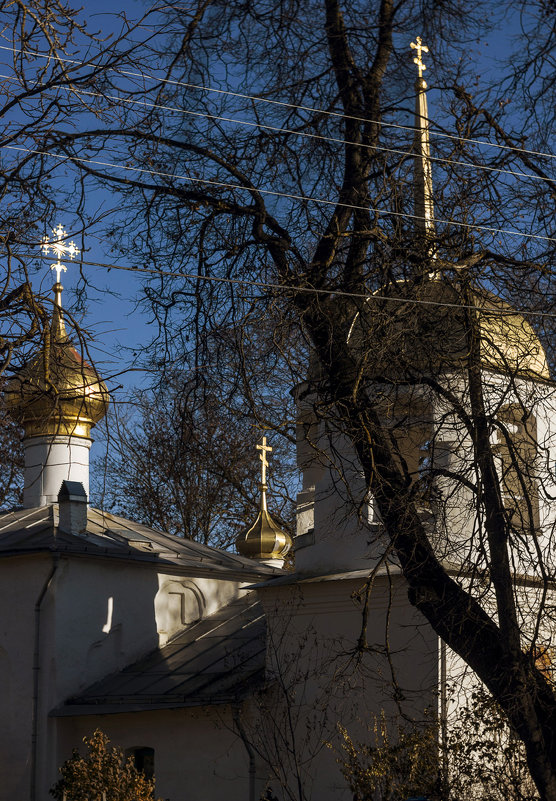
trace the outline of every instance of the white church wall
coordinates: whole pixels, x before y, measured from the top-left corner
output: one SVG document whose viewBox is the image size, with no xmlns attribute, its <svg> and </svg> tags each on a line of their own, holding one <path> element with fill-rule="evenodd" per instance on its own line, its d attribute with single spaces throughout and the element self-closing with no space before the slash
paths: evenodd
<svg viewBox="0 0 556 801">
<path fill-rule="evenodd" d="M 383 543 L 377 541 L 381 535 L 373 505 L 368 496 L 361 466 L 348 439 L 330 417 L 324 420 L 319 417 L 317 394 L 311 392 L 308 382 L 298 386 L 295 391 L 298 408 L 297 441 L 297 464 L 301 477 L 302 487 L 297 499 L 297 535 L 294 542 L 296 553 L 296 570 L 313 572 L 358 568 L 365 564 L 372 566 L 383 550 Z"/>
<path fill-rule="evenodd" d="M 115 672 L 158 645 L 154 610 L 154 597 L 158 588 L 157 574 L 153 568 L 117 560 L 103 560 L 79 557 L 60 558 L 45 601 L 41 624 L 40 678 L 38 714 L 37 781 L 37 801 L 47 801 L 49 788 L 55 776 L 58 749 L 56 721 L 48 715 L 56 707 L 91 683 L 110 673 Z"/>
<path fill-rule="evenodd" d="M 556 509 L 551 499 L 556 496 L 556 389 L 550 382 L 534 381 L 519 377 L 511 380 L 506 374 L 484 372 L 483 377 L 486 412 L 500 418 L 508 429 L 518 429 L 508 421 L 509 410 L 516 415 L 516 420 L 525 419 L 537 441 L 535 463 L 531 466 L 537 478 L 537 493 L 531 498 L 539 507 L 539 524 L 534 544 L 529 536 L 522 537 L 522 554 L 514 553 L 516 572 L 533 572 L 541 552 L 547 566 L 554 568 L 553 534 L 556 523 Z M 484 536 L 474 494 L 464 483 L 442 475 L 435 478 L 430 513 L 435 525 L 431 530 L 431 538 L 439 556 L 466 569 L 481 567 L 482 558 L 480 543 Z M 459 475 L 473 483 L 476 479 L 473 447 L 471 438 L 463 423 L 453 411 L 450 403 L 439 398 L 434 399 L 434 432 L 429 462 L 431 467 Z M 469 407 L 466 375 L 443 376 L 443 383 L 461 403 L 464 411 Z M 501 433 L 493 427 L 491 443 L 500 474 L 503 468 L 498 450 L 502 441 Z"/>
<path fill-rule="evenodd" d="M 155 566 L 126 561 L 85 559 L 63 560 L 56 577 L 56 640 L 52 644 L 53 653 L 64 653 L 65 659 L 57 666 L 56 697 L 51 699 L 52 703 L 59 703 L 109 673 L 120 669 L 167 641 L 173 635 L 213 612 L 238 596 L 239 582 L 158 573 Z"/>
<path fill-rule="evenodd" d="M 36 614 L 35 603 L 51 578 L 41 604 L 39 649 L 37 653 L 38 677 L 36 748 L 37 801 L 48 801 L 48 791 L 56 777 L 60 748 L 57 740 L 59 728 L 55 718 L 48 717 L 51 710 L 95 681 L 124 667 L 155 648 L 165 640 L 158 630 L 171 618 L 182 630 L 238 595 L 238 581 L 195 579 L 158 574 L 155 565 L 143 565 L 133 562 L 76 557 L 54 559 L 41 555 L 0 560 L 0 606 L 1 610 L 0 671 L 4 723 L 0 728 L 0 773 L 12 797 L 22 801 L 30 798 L 32 720 Z M 166 598 L 178 599 L 178 616 L 175 608 L 165 609 L 160 593 L 161 587 Z M 167 629 L 164 636 L 172 636 Z"/>
<path fill-rule="evenodd" d="M 164 645 L 173 636 L 198 620 L 212 614 L 238 596 L 241 585 L 236 581 L 228 581 L 196 577 L 192 578 L 176 575 L 158 574 L 158 590 L 154 599 L 155 613 L 160 646 Z"/>
<path fill-rule="evenodd" d="M 89 496 L 89 456 L 92 440 L 84 437 L 54 436 L 35 436 L 23 439 L 25 464 L 23 505 L 26 509 L 56 502 L 61 485 L 64 480 L 80 481 Z"/>
<path fill-rule="evenodd" d="M 83 754 L 82 738 L 89 735 L 98 727 L 106 733 L 112 742 L 124 750 L 140 747 L 154 748 L 154 765 L 156 782 L 156 796 L 168 801 L 249 801 L 249 762 L 247 750 L 234 728 L 234 715 L 229 706 L 223 705 L 218 707 L 151 711 L 142 713 L 87 716 L 58 719 L 59 764 L 71 756 L 71 748 L 80 746 Z"/>
<path fill-rule="evenodd" d="M 301 445 L 303 466 L 303 486 L 298 499 L 298 522 L 297 529 L 298 539 L 296 545 L 296 569 L 316 571 L 329 569 L 331 565 L 338 569 L 346 569 L 356 564 L 362 559 L 372 562 L 373 556 L 371 544 L 373 539 L 372 522 L 372 511 L 368 503 L 364 479 L 360 465 L 346 437 L 329 425 L 324 431 L 324 423 L 312 426 L 310 431 L 303 430 L 302 436 L 307 437 Z M 302 547 L 302 543 L 312 546 L 308 552 Z"/>
<path fill-rule="evenodd" d="M 56 696 L 50 699 L 53 706 L 110 672 L 116 671 L 158 645 L 155 616 L 154 598 L 158 589 L 157 573 L 153 567 L 124 561 L 71 558 L 62 560 L 55 581 L 56 608 L 55 617 L 55 638 L 50 644 L 53 655 L 64 654 L 64 660 L 58 660 L 56 671 Z"/>
<path fill-rule="evenodd" d="M 537 456 L 540 489 L 539 493 L 540 509 L 540 533 L 539 542 L 547 568 L 551 573 L 556 568 L 554 542 L 556 523 L 556 506 L 553 500 L 556 496 L 556 387 L 551 384 L 546 384 L 541 389 L 540 400 L 536 406 L 537 430 L 539 449 Z"/>
<path fill-rule="evenodd" d="M 472 441 L 468 431 L 451 404 L 435 394 L 432 404 L 432 437 L 427 456 L 427 465 L 432 471 L 432 490 L 429 501 L 430 514 L 434 521 L 431 531 L 431 538 L 438 558 L 457 564 L 464 564 L 474 558 L 473 553 L 477 525 L 474 493 L 466 484 L 466 480 L 473 482 L 475 478 Z M 460 376 L 451 374 L 442 377 L 442 385 L 465 403 L 465 388 Z M 450 476 L 462 477 L 456 480 Z M 426 481 L 426 468 L 423 472 Z"/>
<path fill-rule="evenodd" d="M 438 640 L 422 616 L 408 604 L 406 584 L 395 575 L 392 580 L 383 575 L 376 578 L 370 596 L 365 651 L 356 651 L 363 624 L 363 603 L 358 599 L 366 579 L 317 580 L 289 586 L 263 588 L 259 590 L 269 623 L 267 663 L 269 681 L 274 680 L 274 695 L 270 697 L 271 709 L 265 714 L 263 697 L 261 718 L 263 722 L 252 734 L 258 749 L 268 748 L 268 764 L 285 763 L 292 757 L 280 752 L 278 732 L 283 731 L 291 753 L 296 751 L 297 761 L 290 764 L 288 780 L 293 787 L 296 781 L 295 770 L 300 769 L 308 797 L 334 801 L 349 801 L 351 796 L 341 775 L 337 760 L 339 743 L 337 725 L 344 725 L 355 740 L 368 741 L 375 720 L 384 714 L 388 721 L 399 720 L 400 704 L 408 718 L 422 722 L 426 712 L 436 710 L 438 683 Z"/>
<path fill-rule="evenodd" d="M 0 707 L 2 711 L 2 724 L 0 728 L 0 765 L 1 797 L 8 799 L 29 799 L 30 788 L 33 717 L 33 666 L 35 647 L 35 606 L 51 571 L 52 561 L 47 555 L 6 558 L 0 562 Z"/>
<path fill-rule="evenodd" d="M 535 477 L 535 488 L 530 500 L 538 505 L 538 524 L 535 538 L 525 531 L 514 538 L 514 568 L 516 573 L 535 574 L 540 575 L 539 564 L 541 558 L 546 570 L 552 572 L 556 566 L 554 560 L 554 531 L 556 524 L 556 508 L 552 500 L 556 495 L 556 387 L 549 381 L 535 381 L 519 378 L 510 383 L 504 375 L 492 375 L 487 386 L 488 411 L 502 415 L 509 409 L 513 409 L 519 425 L 523 419 L 530 429 L 525 436 L 536 439 L 536 447 L 531 450 L 535 462 L 531 465 L 531 475 Z M 494 447 L 500 438 L 496 433 L 492 435 Z M 506 422 L 506 427 L 517 430 L 517 426 Z"/>
</svg>

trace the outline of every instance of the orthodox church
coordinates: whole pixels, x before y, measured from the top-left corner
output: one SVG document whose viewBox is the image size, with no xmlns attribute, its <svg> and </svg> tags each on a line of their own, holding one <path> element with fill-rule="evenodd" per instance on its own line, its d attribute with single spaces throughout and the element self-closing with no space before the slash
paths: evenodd
<svg viewBox="0 0 556 801">
<path fill-rule="evenodd" d="M 385 561 L 382 524 L 366 491 L 350 444 L 316 413 L 315 385 L 310 381 L 294 389 L 298 406 L 298 465 L 302 481 L 297 510 L 297 532 L 292 541 L 267 511 L 268 442 L 261 442 L 261 507 L 253 527 L 237 540 L 237 554 L 181 539 L 88 506 L 90 431 L 106 413 L 110 397 L 98 373 L 77 352 L 65 328 L 58 261 L 50 348 L 37 354 L 6 386 L 5 403 L 24 429 L 25 482 L 23 507 L 0 515 L 0 688 L 3 714 L 0 723 L 0 798 L 9 801 L 47 801 L 60 766 L 97 727 L 156 779 L 156 795 L 168 801 L 257 801 L 261 798 L 348 801 L 353 797 L 337 763 L 338 723 L 356 739 L 367 739 L 371 720 L 403 714 L 416 718 L 433 709 L 445 721 L 449 709 L 448 684 L 461 681 L 462 667 L 407 598 L 406 584 L 395 562 Z M 549 376 L 543 348 L 528 323 L 513 310 L 501 317 L 495 296 L 476 292 L 473 302 L 482 309 L 481 362 L 494 396 L 511 427 L 522 425 L 514 412 L 516 383 L 534 406 L 535 438 L 546 443 L 554 435 L 555 411 L 541 399 Z M 443 463 L 445 476 L 462 468 L 469 445 L 440 400 L 424 391 L 394 400 L 382 389 L 394 425 L 404 425 L 408 467 L 418 476 L 424 463 Z M 425 85 L 418 39 L 416 214 L 427 231 L 433 224 Z M 472 537 L 469 490 L 441 491 L 443 524 L 451 527 L 450 547 L 438 538 L 442 560 L 461 565 Z M 445 363 L 433 365 L 438 373 L 457 375 L 464 357 L 458 349 L 458 319 L 452 318 Z M 449 304 L 451 291 L 433 269 L 420 290 L 423 298 Z M 369 335 L 364 312 L 355 317 L 350 336 L 358 349 Z M 533 513 L 542 529 L 551 515 L 539 502 Z M 415 354 L 414 328 L 397 350 Z M 294 570 L 284 569 L 284 559 L 293 544 Z M 430 452 L 430 426 L 435 426 L 435 453 Z M 365 655 L 356 657 L 356 645 L 365 639 Z M 59 235 L 55 252 L 63 255 L 65 246 Z"/>
</svg>

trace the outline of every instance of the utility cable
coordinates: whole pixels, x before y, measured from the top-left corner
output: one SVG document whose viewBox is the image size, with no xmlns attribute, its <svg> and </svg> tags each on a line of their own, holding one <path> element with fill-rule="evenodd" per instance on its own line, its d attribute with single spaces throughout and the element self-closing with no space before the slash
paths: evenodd
<svg viewBox="0 0 556 801">
<path fill-rule="evenodd" d="M 556 313 L 527 310 L 492 308 L 482 308 L 476 305 L 469 305 L 439 301 L 381 295 L 374 293 L 357 293 L 331 289 L 321 289 L 313 287 L 290 286 L 271 282 L 206 275 L 159 269 L 83 260 L 73 262 L 76 266 L 80 265 L 156 275 L 189 279 L 196 281 L 235 285 L 277 290 L 283 293 L 301 293 L 354 298 L 367 301 L 374 300 L 397 303 L 406 303 L 419 305 L 473 310 L 491 316 L 533 316 L 539 318 L 545 318 L 556 319 Z M 39 258 L 37 254 L 23 253 L 16 255 L 20 258 Z M 54 262 L 58 261 L 56 256 L 46 256 L 41 254 L 40 259 Z"/>
<path fill-rule="evenodd" d="M 402 218 L 416 220 L 427 220 L 424 216 L 375 208 L 367 206 L 351 204 L 297 194 L 282 192 L 275 190 L 246 186 L 242 184 L 188 176 L 173 173 L 151 170 L 139 167 L 89 159 L 19 146 L 7 145 L 0 145 L 2 149 L 17 151 L 53 158 L 64 161 L 110 168 L 172 179 L 174 181 L 179 180 L 237 190 L 313 203 L 356 210 L 361 210 L 389 217 Z M 521 237 L 556 243 L 556 238 L 543 235 L 528 233 L 513 229 L 504 229 L 478 224 L 464 223 L 459 221 L 436 218 L 435 223 L 475 230 Z"/>
<path fill-rule="evenodd" d="M 281 101 L 254 95 L 171 79 L 158 77 L 142 72 L 138 72 L 112 67 L 108 70 L 129 77 L 133 77 L 171 85 L 253 101 L 328 116 L 414 132 L 419 131 L 416 127 L 366 118 L 309 106 Z M 555 159 L 555 154 L 513 146 L 490 142 L 483 140 L 455 135 L 440 131 L 429 130 L 429 135 L 441 138 L 446 138 L 459 142 L 464 142 L 511 151 L 517 153 Z M 18 48 L 0 45 L 0 50 L 5 50 L 15 53 L 25 53 L 37 58 L 44 58 L 52 60 L 52 54 L 39 52 L 31 53 Z M 57 61 L 78 66 L 89 66 L 93 68 L 102 66 L 82 61 L 56 56 Z"/>
<path fill-rule="evenodd" d="M 360 143 L 350 140 L 286 128 L 209 113 L 177 108 L 177 107 L 154 103 L 133 98 L 125 98 L 114 95 L 77 89 L 72 87 L 59 87 L 73 94 L 101 98 L 121 104 L 138 105 L 148 108 L 157 109 L 174 113 L 217 121 L 222 121 L 242 126 L 303 137 L 315 140 L 332 142 L 337 144 L 354 145 L 368 149 L 413 158 L 418 154 L 399 149 L 390 148 L 385 146 Z M 556 178 L 521 172 L 504 168 L 430 155 L 426 156 L 430 161 L 509 175 L 554 183 Z M 8 76 L 0 74 L 0 78 L 13 79 Z"/>
</svg>

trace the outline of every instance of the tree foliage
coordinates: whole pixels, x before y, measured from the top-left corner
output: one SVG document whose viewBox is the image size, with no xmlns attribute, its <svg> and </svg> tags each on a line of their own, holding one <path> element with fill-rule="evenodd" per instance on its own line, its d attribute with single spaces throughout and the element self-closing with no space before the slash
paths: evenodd
<svg viewBox="0 0 556 801">
<path fill-rule="evenodd" d="M 377 798 L 394 801 L 411 797 L 422 797 L 432 801 L 538 801 L 539 796 L 529 773 L 523 745 L 511 730 L 501 709 L 483 687 L 477 687 L 463 703 L 460 697 L 451 714 L 443 743 L 439 733 L 439 721 L 431 721 L 431 715 L 420 724 L 407 722 L 394 726 L 383 716 L 374 722 L 367 741 L 354 740 L 345 727 L 338 726 L 341 737 L 338 760 L 341 771 L 354 795 L 354 801 L 373 801 Z"/>
<path fill-rule="evenodd" d="M 376 798 L 386 801 L 394 801 L 411 797 L 425 797 L 431 801 L 439 799 L 439 776 L 437 728 L 429 724 L 421 728 L 405 729 L 400 726 L 395 737 L 389 731 L 385 719 L 381 718 L 374 723 L 371 743 L 356 743 L 343 726 L 339 726 L 341 741 L 341 754 L 339 760 L 342 773 L 353 793 L 353 801 L 372 801 Z"/>
<path fill-rule="evenodd" d="M 111 801 L 153 801 L 154 791 L 154 780 L 148 779 L 136 769 L 132 756 L 125 760 L 121 748 L 109 745 L 109 738 L 98 728 L 91 736 L 82 738 L 88 751 L 83 757 L 77 749 L 73 750 L 71 758 L 64 763 L 60 769 L 62 777 L 50 791 L 51 795 L 58 801 L 104 801 L 104 795 Z"/>
<path fill-rule="evenodd" d="M 475 798 L 496 801 L 538 801 L 539 795 L 530 776 L 523 745 L 508 725 L 508 721 L 499 706 L 483 688 L 478 688 L 471 695 L 468 701 L 460 706 L 453 722 L 448 731 L 447 754 L 447 772 L 451 796 L 455 799 Z"/>
</svg>

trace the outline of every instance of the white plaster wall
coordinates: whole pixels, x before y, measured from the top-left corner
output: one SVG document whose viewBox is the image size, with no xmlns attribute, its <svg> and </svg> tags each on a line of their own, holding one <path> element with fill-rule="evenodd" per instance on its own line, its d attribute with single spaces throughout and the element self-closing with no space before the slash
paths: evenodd
<svg viewBox="0 0 556 801">
<path fill-rule="evenodd" d="M 29 799 L 29 794 L 33 691 L 33 662 L 35 617 L 34 608 L 42 588 L 50 572 L 52 562 L 49 556 L 29 556 L 0 560 L 0 710 L 0 797 L 8 801 Z"/>
<path fill-rule="evenodd" d="M 158 645 L 154 609 L 154 598 L 159 585 L 155 568 L 117 560 L 103 560 L 84 557 L 60 558 L 50 589 L 44 600 L 41 618 L 41 642 L 38 746 L 37 761 L 38 789 L 37 801 L 47 801 L 49 788 L 56 777 L 57 765 L 56 721 L 48 716 L 51 710 L 96 680 L 121 668 Z"/>
<path fill-rule="evenodd" d="M 553 501 L 556 495 L 556 388 L 551 382 L 533 381 L 520 378 L 510 383 L 504 375 L 491 374 L 486 382 L 488 407 L 490 411 L 507 406 L 513 406 L 533 414 L 536 421 L 538 450 L 535 471 L 538 478 L 540 522 L 540 530 L 535 540 L 527 535 L 520 540 L 515 537 L 512 558 L 515 572 L 540 576 L 539 561 L 540 557 L 549 573 L 555 569 L 554 531 L 556 524 L 556 507 Z"/>
<path fill-rule="evenodd" d="M 48 716 L 51 710 L 95 681 L 122 668 L 155 648 L 168 637 L 230 601 L 240 591 L 238 582 L 206 579 L 187 579 L 157 573 L 156 565 L 147 566 L 115 559 L 103 560 L 84 557 L 60 558 L 41 606 L 37 770 L 39 792 L 36 801 L 47 801 L 49 788 L 56 779 L 59 764 L 58 727 L 55 719 Z M 51 556 L 27 556 L 0 560 L 0 698 L 2 713 L 0 728 L 0 777 L 7 799 L 22 801 L 30 798 L 30 768 L 35 604 L 55 563 Z M 164 599 L 183 598 L 187 603 L 179 603 L 179 616 L 175 617 L 176 606 L 167 606 Z"/>
<path fill-rule="evenodd" d="M 341 775 L 334 749 L 338 747 L 337 723 L 341 723 L 356 740 L 369 741 L 374 720 L 384 711 L 387 719 L 399 719 L 398 701 L 409 717 L 422 721 L 425 709 L 435 710 L 437 702 L 438 680 L 438 640 L 424 619 L 408 603 L 405 582 L 379 576 L 370 596 L 367 635 L 368 652 L 357 654 L 355 648 L 362 630 L 362 605 L 355 599 L 365 580 L 318 581 L 286 587 L 264 588 L 259 591 L 269 621 L 268 652 L 269 677 L 276 677 L 276 712 L 265 714 L 264 698 L 260 724 L 255 733 L 260 739 L 259 748 L 269 750 L 268 761 L 288 766 L 288 753 L 273 752 L 281 731 L 297 754 L 307 797 L 327 801 L 350 801 L 351 795 Z M 295 765 L 289 762 L 289 787 L 296 785 Z"/>
<path fill-rule="evenodd" d="M 315 393 L 305 394 L 308 386 L 304 384 L 296 388 L 299 416 L 297 428 L 297 464 L 301 475 L 302 487 L 297 500 L 297 535 L 294 542 L 296 553 L 296 571 L 324 571 L 361 567 L 361 559 L 371 566 L 376 560 L 376 541 L 378 530 L 373 524 L 375 520 L 374 510 L 367 497 L 365 482 L 360 465 L 347 438 L 334 426 L 333 421 L 318 420 L 314 411 Z"/>
<path fill-rule="evenodd" d="M 302 384 L 297 390 L 299 422 L 297 439 L 298 465 L 302 475 L 303 488 L 298 497 L 298 527 L 296 540 L 296 568 L 301 571 L 327 572 L 336 569 L 351 569 L 374 563 L 384 551 L 384 539 L 381 535 L 380 522 L 371 498 L 365 498 L 365 488 L 351 444 L 342 434 L 330 427 L 327 431 L 314 412 L 316 400 L 315 394 L 304 394 L 308 387 Z M 485 401 L 489 412 L 511 405 L 532 411 L 536 419 L 539 448 L 540 508 L 542 532 L 538 539 L 547 567 L 556 569 L 553 541 L 556 525 L 556 411 L 556 387 L 549 382 L 529 380 L 521 377 L 511 380 L 505 374 L 484 372 L 483 377 Z M 422 519 L 439 556 L 464 566 L 477 566 L 481 551 L 480 540 L 482 535 L 473 492 L 463 483 L 443 476 L 436 480 L 437 500 L 422 507 Z M 474 480 L 472 441 L 463 423 L 456 417 L 449 403 L 425 388 L 393 389 L 376 385 L 377 402 L 383 406 L 386 421 L 395 414 L 396 404 L 404 406 L 404 391 L 408 396 L 407 404 L 428 409 L 433 429 L 433 447 L 430 454 L 432 465 Z M 466 410 L 469 404 L 465 373 L 453 373 L 438 378 Z M 516 556 L 516 566 L 524 572 L 534 571 L 537 557 L 527 545 Z"/>
<path fill-rule="evenodd" d="M 538 540 L 542 550 L 544 560 L 549 572 L 553 573 L 556 568 L 556 550 L 554 546 L 556 523 L 556 505 L 553 501 L 556 497 L 556 387 L 549 384 L 539 389 L 539 401 L 536 406 L 538 440 L 541 448 L 539 455 L 540 493 L 540 509 L 541 535 Z"/>
<path fill-rule="evenodd" d="M 71 749 L 80 743 L 84 735 L 90 735 L 98 726 L 106 733 L 114 744 L 124 749 L 143 746 L 155 748 L 156 796 L 168 801 L 249 801 L 249 764 L 247 750 L 234 730 L 233 714 L 228 706 L 209 708 L 198 708 L 130 714 L 68 718 L 59 719 L 57 723 L 59 731 L 59 762 L 71 757 Z M 258 790 L 262 789 L 264 777 L 259 770 Z"/>
<path fill-rule="evenodd" d="M 40 782 L 45 794 L 36 801 L 48 801 L 47 790 L 56 779 L 60 758 L 56 721 L 47 717 L 50 710 L 95 681 L 126 666 L 166 642 L 169 637 L 215 611 L 238 594 L 238 582 L 184 577 L 157 573 L 155 565 L 146 566 L 125 561 L 75 558 L 62 563 L 55 580 L 56 605 L 46 637 L 48 645 L 43 654 L 45 670 L 41 704 L 43 725 L 40 751 Z"/>
<path fill-rule="evenodd" d="M 421 719 L 424 708 L 434 708 L 438 678 L 437 640 L 421 617 L 408 605 L 404 585 L 396 580 L 393 585 L 382 579 L 378 581 L 370 601 L 368 641 L 371 650 L 357 667 L 353 657 L 353 647 L 361 632 L 361 606 L 351 597 L 361 586 L 358 581 L 337 581 L 261 590 L 260 594 L 271 621 L 268 650 L 269 679 L 275 678 L 272 688 L 254 696 L 241 710 L 242 731 L 259 755 L 256 761 L 258 794 L 268 778 L 274 794 L 281 801 L 290 798 L 287 787 L 297 794 L 295 770 L 289 753 L 274 749 L 277 742 L 293 744 L 307 797 L 324 801 L 350 801 L 351 797 L 336 760 L 337 753 L 325 744 L 337 745 L 337 722 L 344 724 L 355 739 L 369 740 L 368 728 L 383 709 L 390 718 L 398 715 L 393 695 L 391 669 L 383 651 L 387 632 L 396 679 L 406 714 Z M 246 747 L 238 735 L 232 710 L 225 706 L 218 707 L 103 716 L 87 716 L 56 719 L 59 763 L 69 757 L 72 748 L 99 725 L 122 749 L 145 746 L 155 748 L 155 772 L 158 776 L 157 796 L 174 801 L 249 801 L 249 764 Z M 291 693 L 289 705 L 283 692 Z"/>
<path fill-rule="evenodd" d="M 158 577 L 155 567 L 114 559 L 73 558 L 61 559 L 52 592 L 56 600 L 52 635 L 49 639 L 49 650 L 44 654 L 47 661 L 51 656 L 56 665 L 55 696 L 49 700 L 53 705 L 78 692 L 94 681 L 113 671 L 120 669 L 158 645 L 154 604 L 154 599 L 158 589 Z"/>
<path fill-rule="evenodd" d="M 167 574 L 158 574 L 158 590 L 154 599 L 154 606 L 160 647 L 165 645 L 167 641 L 190 625 L 202 618 L 209 616 L 238 596 L 241 587 L 237 581 L 226 581 L 196 577 L 192 578 Z"/>
</svg>

